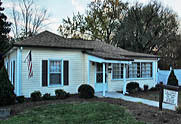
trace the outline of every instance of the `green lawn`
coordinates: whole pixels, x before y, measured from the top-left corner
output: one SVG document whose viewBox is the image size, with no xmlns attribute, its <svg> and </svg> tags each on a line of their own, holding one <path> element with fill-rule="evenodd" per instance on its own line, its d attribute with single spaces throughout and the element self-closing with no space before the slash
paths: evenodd
<svg viewBox="0 0 181 124">
<path fill-rule="evenodd" d="M 124 108 L 118 105 L 108 104 L 110 103 L 96 102 L 89 102 L 87 103 L 78 103 L 50 105 L 45 106 L 37 107 L 31 110 L 29 110 L 25 112 L 10 118 L 7 120 L 0 121 L 0 124 L 52 124 L 50 123 L 57 124 L 98 124 L 96 123 L 103 124 L 144 124 L 141 122 L 139 122 L 134 119 Z"/>
</svg>

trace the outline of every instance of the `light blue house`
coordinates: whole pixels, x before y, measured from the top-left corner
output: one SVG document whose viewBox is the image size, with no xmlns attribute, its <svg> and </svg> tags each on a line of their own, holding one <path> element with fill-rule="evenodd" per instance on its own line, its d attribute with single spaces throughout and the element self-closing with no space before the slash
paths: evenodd
<svg viewBox="0 0 181 124">
<path fill-rule="evenodd" d="M 56 89 L 63 89 L 70 93 L 77 93 L 78 87 L 82 84 L 90 84 L 95 90 L 95 92 L 103 92 L 104 96 L 106 92 L 113 91 L 119 91 L 123 90 L 124 94 L 126 91 L 126 84 L 130 82 L 137 82 L 140 84 L 140 88 L 147 84 L 150 88 L 156 85 L 157 79 L 157 64 L 158 60 L 157 56 L 140 53 L 132 52 L 119 48 L 113 46 L 100 41 L 91 41 L 71 39 L 65 39 L 57 35 L 47 31 L 45 31 L 37 35 L 16 43 L 13 46 L 4 56 L 4 62 L 9 74 L 9 78 L 13 84 L 15 88 L 15 92 L 18 96 L 23 95 L 29 97 L 32 91 L 38 90 L 43 93 L 51 93 L 53 96 Z M 33 75 L 30 79 L 29 74 L 28 65 L 29 63 L 25 62 L 26 58 L 29 53 L 31 50 L 32 69 Z"/>
</svg>

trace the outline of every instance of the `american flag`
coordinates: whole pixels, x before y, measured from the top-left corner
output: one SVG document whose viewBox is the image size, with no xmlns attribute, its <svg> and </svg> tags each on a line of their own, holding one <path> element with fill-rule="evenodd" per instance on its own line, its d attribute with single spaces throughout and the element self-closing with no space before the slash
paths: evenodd
<svg viewBox="0 0 181 124">
<path fill-rule="evenodd" d="M 30 50 L 26 57 L 24 62 L 28 63 L 27 64 L 29 75 L 28 73 L 28 78 L 34 77 L 33 76 L 32 63 L 32 59 L 31 50 Z"/>
</svg>

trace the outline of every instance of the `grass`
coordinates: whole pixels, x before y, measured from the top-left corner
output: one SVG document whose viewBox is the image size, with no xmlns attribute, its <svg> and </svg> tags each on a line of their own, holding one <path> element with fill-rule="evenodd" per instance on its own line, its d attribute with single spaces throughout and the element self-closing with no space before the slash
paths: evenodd
<svg viewBox="0 0 181 124">
<path fill-rule="evenodd" d="M 0 121 L 0 124 L 48 124 L 52 123 L 57 124 L 108 124 L 143 124 L 143 122 L 139 122 L 134 119 L 124 108 L 118 105 L 108 104 L 110 103 L 96 102 L 88 102 L 86 103 L 79 103 L 50 105 L 38 107 L 20 114 L 13 117 L 8 118 L 10 119 Z"/>
</svg>

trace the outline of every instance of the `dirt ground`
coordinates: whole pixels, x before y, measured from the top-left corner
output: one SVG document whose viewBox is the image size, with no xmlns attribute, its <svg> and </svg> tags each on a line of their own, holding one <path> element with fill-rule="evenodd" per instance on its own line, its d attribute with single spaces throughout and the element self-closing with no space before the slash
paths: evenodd
<svg viewBox="0 0 181 124">
<path fill-rule="evenodd" d="M 26 102 L 22 104 L 17 104 L 5 107 L 7 108 L 11 108 L 12 110 L 12 116 L 13 116 L 22 112 L 26 110 L 30 109 L 34 107 L 39 106 L 50 104 L 68 103 L 77 102 L 96 102 L 94 101 L 107 102 L 113 104 L 120 105 L 126 108 L 136 119 L 147 123 L 160 124 L 181 124 L 181 114 L 177 114 L 175 111 L 171 111 L 167 110 L 159 111 L 158 108 L 152 107 L 139 103 L 127 102 L 119 99 L 103 98 L 95 98 L 97 97 L 90 99 L 81 99 L 76 95 L 75 95 L 63 100 L 51 100 L 47 101 L 31 102 Z"/>
</svg>

